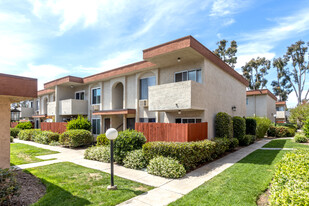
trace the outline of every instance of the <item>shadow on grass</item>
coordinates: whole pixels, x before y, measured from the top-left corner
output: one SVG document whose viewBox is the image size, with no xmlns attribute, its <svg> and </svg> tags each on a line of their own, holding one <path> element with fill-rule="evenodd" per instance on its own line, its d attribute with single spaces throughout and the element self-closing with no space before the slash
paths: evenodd
<svg viewBox="0 0 309 206">
<path fill-rule="evenodd" d="M 255 151 L 244 158 L 237 163 L 241 163 L 257 164 L 261 165 L 272 165 L 274 160 L 276 159 L 276 157 L 280 151 L 281 150 L 257 150 Z"/>
<path fill-rule="evenodd" d="M 284 148 L 287 143 L 288 139 L 275 139 L 263 146 L 263 148 Z"/>
</svg>

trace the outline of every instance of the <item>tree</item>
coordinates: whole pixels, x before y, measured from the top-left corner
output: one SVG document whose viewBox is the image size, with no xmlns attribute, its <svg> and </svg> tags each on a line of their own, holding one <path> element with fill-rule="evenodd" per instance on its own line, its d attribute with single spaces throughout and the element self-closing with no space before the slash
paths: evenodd
<svg viewBox="0 0 309 206">
<path fill-rule="evenodd" d="M 284 56 L 286 62 L 290 63 L 291 67 L 287 67 L 284 69 L 284 73 L 287 80 L 292 86 L 292 87 L 296 94 L 298 101 L 298 105 L 301 104 L 302 100 L 302 92 L 304 91 L 304 87 L 306 82 L 306 74 L 309 70 L 309 65 L 307 61 L 305 61 L 305 56 L 307 52 L 308 48 L 308 47 L 305 46 L 305 42 L 301 41 L 297 41 L 296 43 L 289 46 L 285 55 Z M 309 92 L 309 88 L 305 96 L 306 100 Z"/>
<path fill-rule="evenodd" d="M 243 66 L 242 67 L 243 76 L 249 81 L 249 88 L 254 90 L 263 89 L 266 85 L 268 81 L 267 80 L 265 77 L 268 73 L 267 71 L 270 69 L 270 61 L 268 60 L 264 57 L 262 58 L 258 57 L 257 59 L 253 58 Z"/>
<path fill-rule="evenodd" d="M 279 101 L 287 101 L 288 97 L 288 95 L 292 92 L 291 85 L 286 77 L 285 68 L 287 65 L 287 61 L 284 59 L 280 57 L 278 58 L 273 60 L 273 67 L 276 68 L 277 72 L 277 80 L 272 81 L 271 86 L 273 87 L 273 91 L 275 95 L 279 97 Z"/>
<path fill-rule="evenodd" d="M 289 120 L 292 124 L 293 123 L 297 124 L 299 128 L 302 127 L 305 121 L 305 120 L 309 118 L 309 104 L 300 104 L 295 108 L 291 109 L 290 112 Z"/>
<path fill-rule="evenodd" d="M 219 42 L 217 42 L 218 47 L 214 52 L 215 56 L 216 55 L 231 67 L 234 69 L 236 62 L 237 64 L 237 59 L 236 55 L 237 51 L 237 42 L 233 40 L 232 42 L 231 40 L 230 47 L 228 48 L 226 48 L 226 43 L 227 45 L 228 41 L 224 39 Z"/>
</svg>

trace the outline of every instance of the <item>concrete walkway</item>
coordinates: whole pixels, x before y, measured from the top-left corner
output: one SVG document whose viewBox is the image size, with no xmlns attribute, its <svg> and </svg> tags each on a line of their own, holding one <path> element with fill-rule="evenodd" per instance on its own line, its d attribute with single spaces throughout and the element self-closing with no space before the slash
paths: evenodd
<svg viewBox="0 0 309 206">
<path fill-rule="evenodd" d="M 254 151 L 263 147 L 267 143 L 271 141 L 271 139 L 263 139 L 247 147 L 245 147 L 195 170 L 185 175 L 185 177 L 178 179 L 171 179 L 150 175 L 145 171 L 129 169 L 115 164 L 115 175 L 138 182 L 156 187 L 156 188 L 148 192 L 133 198 L 120 204 L 121 205 L 136 205 L 140 206 L 145 205 L 151 205 L 155 206 L 166 205 L 178 199 L 217 175 Z M 47 161 L 17 166 L 21 169 L 46 165 L 58 162 L 68 161 L 79 165 L 109 173 L 110 173 L 110 164 L 84 159 L 84 153 L 85 149 L 69 149 L 56 146 L 43 145 L 33 142 L 19 140 L 15 140 L 16 143 L 22 143 L 42 148 L 60 152 L 61 153 L 41 156 L 38 157 L 42 159 L 49 159 L 56 158 L 56 160 Z M 264 148 L 267 149 L 274 149 L 272 148 Z"/>
</svg>

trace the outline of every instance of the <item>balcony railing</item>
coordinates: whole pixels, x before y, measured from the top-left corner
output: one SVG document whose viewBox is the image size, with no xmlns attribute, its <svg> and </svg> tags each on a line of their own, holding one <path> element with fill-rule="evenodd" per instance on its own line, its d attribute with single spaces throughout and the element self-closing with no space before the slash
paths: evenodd
<svg viewBox="0 0 309 206">
<path fill-rule="evenodd" d="M 153 86 L 149 87 L 149 111 L 166 111 L 189 110 L 205 110 L 205 103 L 204 105 L 205 100 L 204 95 L 205 97 L 205 90 L 203 85 L 194 81 L 184 81 L 182 82 L 178 82 L 160 85 Z"/>
<path fill-rule="evenodd" d="M 63 100 L 59 101 L 59 115 L 87 115 L 88 113 L 88 101 L 86 100 L 66 99 L 68 100 Z"/>
</svg>

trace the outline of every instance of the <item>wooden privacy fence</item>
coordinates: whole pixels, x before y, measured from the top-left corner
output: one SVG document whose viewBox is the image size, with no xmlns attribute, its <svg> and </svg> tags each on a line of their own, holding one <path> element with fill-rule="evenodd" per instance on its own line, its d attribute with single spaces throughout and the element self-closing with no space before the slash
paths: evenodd
<svg viewBox="0 0 309 206">
<path fill-rule="evenodd" d="M 19 122 L 11 122 L 10 125 L 11 129 L 12 128 L 16 127 Z"/>
<path fill-rule="evenodd" d="M 159 141 L 176 142 L 186 142 L 203 140 L 208 138 L 208 124 L 209 123 L 206 122 L 202 123 L 181 124 L 175 123 L 135 123 L 135 130 L 136 130 L 143 133 L 147 139 L 147 142 Z"/>
<path fill-rule="evenodd" d="M 50 131 L 58 133 L 60 133 L 60 134 L 65 132 L 66 131 L 66 127 L 67 123 L 65 122 L 41 122 L 41 130 L 44 131 Z"/>
</svg>

